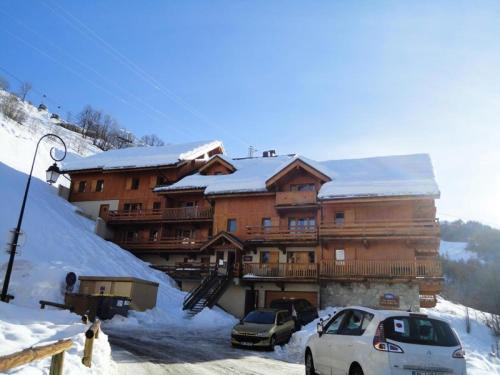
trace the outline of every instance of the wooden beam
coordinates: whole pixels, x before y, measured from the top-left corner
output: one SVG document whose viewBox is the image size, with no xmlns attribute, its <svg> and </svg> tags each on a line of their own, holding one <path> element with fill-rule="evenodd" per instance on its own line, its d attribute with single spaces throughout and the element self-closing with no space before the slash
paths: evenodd
<svg viewBox="0 0 500 375">
<path fill-rule="evenodd" d="M 0 372 L 4 372 L 11 369 L 39 360 L 43 359 L 50 356 L 54 356 L 68 350 L 73 344 L 72 340 L 67 339 L 65 340 L 61 340 L 55 343 L 37 347 L 32 347 L 16 353 L 0 357 Z M 58 359 L 53 361 L 59 369 L 62 365 L 62 359 L 60 356 Z M 58 375 L 62 373 L 53 372 Z"/>
</svg>

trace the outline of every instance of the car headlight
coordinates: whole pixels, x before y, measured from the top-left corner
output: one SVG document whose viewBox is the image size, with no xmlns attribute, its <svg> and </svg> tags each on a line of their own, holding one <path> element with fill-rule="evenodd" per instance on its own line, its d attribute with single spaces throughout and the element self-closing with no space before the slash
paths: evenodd
<svg viewBox="0 0 500 375">
<path fill-rule="evenodd" d="M 234 335 L 238 335 L 239 333 L 236 329 L 232 329 L 232 330 L 231 334 Z"/>
<path fill-rule="evenodd" d="M 258 337 L 268 337 L 269 335 L 269 333 L 267 332 L 259 332 L 255 335 Z"/>
</svg>

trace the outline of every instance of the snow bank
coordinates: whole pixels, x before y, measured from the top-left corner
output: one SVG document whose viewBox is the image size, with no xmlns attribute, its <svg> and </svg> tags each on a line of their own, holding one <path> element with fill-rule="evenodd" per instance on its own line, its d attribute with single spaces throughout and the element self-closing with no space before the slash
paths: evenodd
<svg viewBox="0 0 500 375">
<path fill-rule="evenodd" d="M 64 362 L 64 370 L 66 374 L 75 374 L 79 373 L 92 374 L 109 374 L 113 368 L 113 363 L 111 359 L 111 352 L 106 333 L 101 333 L 98 339 L 94 341 L 92 368 L 88 369 L 81 364 L 85 339 L 84 333 L 88 327 L 81 323 L 79 317 L 68 312 L 45 309 L 36 311 L 9 304 L 1 304 L 0 309 L 0 355 L 5 355 L 25 349 L 31 346 L 38 346 L 52 343 L 61 339 L 73 339 L 73 346 L 66 352 Z M 14 369 L 8 372 L 14 374 L 47 374 L 50 363 L 50 357 L 44 360 L 38 361 L 25 366 Z"/>
<path fill-rule="evenodd" d="M 422 312 L 447 320 L 457 332 L 460 338 L 466 352 L 467 370 L 469 375 L 483 375 L 500 374 L 500 360 L 490 356 L 491 346 L 494 341 L 489 329 L 484 323 L 483 319 L 484 313 L 473 309 L 469 309 L 471 325 L 471 330 L 470 334 L 466 334 L 465 323 L 465 307 L 461 305 L 450 302 L 438 297 L 438 303 L 436 307 L 431 309 L 421 309 Z M 309 337 L 316 333 L 316 328 L 319 318 L 303 327 L 301 331 L 294 333 L 289 343 L 281 347 L 276 347 L 274 355 L 275 358 L 291 362 L 302 363 L 304 358 L 305 346 Z M 325 319 L 329 313 L 332 317 L 336 308 L 330 307 L 319 312 L 319 316 Z"/>
<path fill-rule="evenodd" d="M 477 259 L 477 253 L 467 250 L 467 242 L 457 242 L 441 241 L 440 244 L 439 253 L 441 256 L 453 261 L 463 261 L 467 262 L 469 260 L 473 259 Z"/>
</svg>

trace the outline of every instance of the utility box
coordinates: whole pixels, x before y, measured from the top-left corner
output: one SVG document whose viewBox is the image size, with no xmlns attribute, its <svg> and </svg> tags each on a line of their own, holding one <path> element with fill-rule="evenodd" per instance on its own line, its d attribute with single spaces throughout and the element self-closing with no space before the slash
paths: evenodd
<svg viewBox="0 0 500 375">
<path fill-rule="evenodd" d="M 155 307 L 156 303 L 159 283 L 132 277 L 88 276 L 79 276 L 80 285 L 79 288 L 79 293 L 85 295 L 98 295 L 122 297 L 127 297 L 131 300 L 129 309 L 139 311 L 144 311 Z"/>
<path fill-rule="evenodd" d="M 95 295 L 76 293 L 65 293 L 65 304 L 71 306 L 72 311 L 82 316 L 86 314 L 91 321 L 95 321 L 96 317 L 102 320 L 112 319 L 116 315 L 127 316 L 130 305 L 131 298 L 119 296 L 99 295 Z"/>
</svg>

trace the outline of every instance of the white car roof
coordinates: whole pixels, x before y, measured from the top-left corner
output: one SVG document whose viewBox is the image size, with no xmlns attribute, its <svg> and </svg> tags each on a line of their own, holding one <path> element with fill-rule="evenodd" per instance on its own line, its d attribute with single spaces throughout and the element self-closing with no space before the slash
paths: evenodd
<svg viewBox="0 0 500 375">
<path fill-rule="evenodd" d="M 417 316 L 419 315 L 446 322 L 446 320 L 442 318 L 431 313 L 431 314 L 416 312 L 411 312 L 403 310 L 392 310 L 376 309 L 363 306 L 348 306 L 340 308 L 335 312 L 337 313 L 343 310 L 350 309 L 356 309 L 364 311 L 369 312 L 382 319 L 395 316 L 408 316 L 413 315 Z"/>
</svg>

